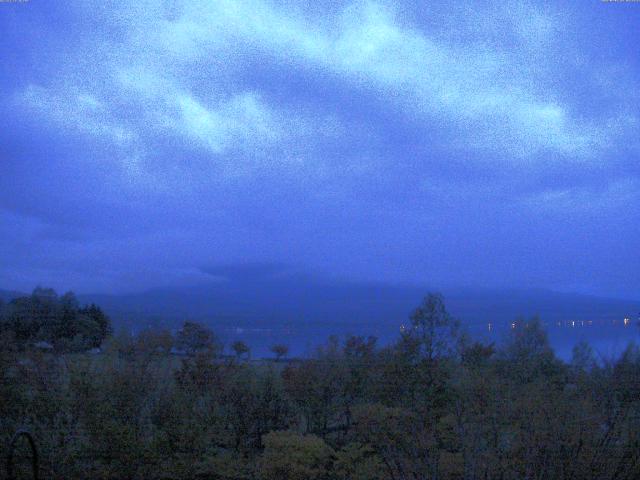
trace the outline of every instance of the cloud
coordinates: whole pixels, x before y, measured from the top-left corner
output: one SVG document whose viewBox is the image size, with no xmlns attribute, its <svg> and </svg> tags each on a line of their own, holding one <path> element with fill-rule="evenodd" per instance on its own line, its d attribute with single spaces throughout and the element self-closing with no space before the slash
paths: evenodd
<svg viewBox="0 0 640 480">
<path fill-rule="evenodd" d="M 585 215 L 615 216 L 622 217 L 629 213 L 624 211 L 626 206 L 640 203 L 640 180 L 632 178 L 613 180 L 603 186 L 596 185 L 565 187 L 547 189 L 522 197 L 521 204 L 534 211 L 563 215 Z"/>
<path fill-rule="evenodd" d="M 76 130 L 97 137 L 107 137 L 119 146 L 130 145 L 138 138 L 136 134 L 116 119 L 108 106 L 88 92 L 79 91 L 72 87 L 70 90 L 56 91 L 32 84 L 28 86 L 16 96 L 15 101 L 29 109 L 33 113 L 49 120 L 63 129 Z"/>
<path fill-rule="evenodd" d="M 220 85 L 216 85 L 214 78 L 210 89 L 199 93 L 180 85 L 178 79 L 168 77 L 158 72 L 137 66 L 119 69 L 116 74 L 116 83 L 121 89 L 121 94 L 139 103 L 141 114 L 150 120 L 156 127 L 197 143 L 203 148 L 217 154 L 236 149 L 248 149 L 252 147 L 264 146 L 284 139 L 287 133 L 284 128 L 286 121 L 284 113 L 264 103 L 257 92 L 246 91 L 226 95 Z"/>
<path fill-rule="evenodd" d="M 247 93 L 235 97 L 219 106 L 217 110 L 209 110 L 190 95 L 184 95 L 177 98 L 177 102 L 180 110 L 180 120 L 178 130 L 200 142 L 215 153 L 220 153 L 227 149 L 229 144 L 236 144 L 256 138 L 266 142 L 275 141 L 282 136 L 279 125 L 265 106 L 253 94 Z"/>
<path fill-rule="evenodd" d="M 373 89 L 388 102 L 399 104 L 407 113 L 425 123 L 445 121 L 460 133 L 460 146 L 470 143 L 475 147 L 509 151 L 511 155 L 528 156 L 547 150 L 581 158 L 593 156 L 612 145 L 623 132 L 635 126 L 625 113 L 615 112 L 604 117 L 586 118 L 575 111 L 575 107 L 559 99 L 559 92 L 547 89 L 554 86 L 542 75 L 536 75 L 536 65 L 546 72 L 551 64 L 561 71 L 565 61 L 555 46 L 564 40 L 557 20 L 546 16 L 532 7 L 522 7 L 499 13 L 519 38 L 519 45 L 512 53 L 499 43 L 479 46 L 464 44 L 442 38 L 432 38 L 417 27 L 403 24 L 391 8 L 372 2 L 356 3 L 339 14 L 319 21 L 277 9 L 265 2 L 240 0 L 210 3 L 188 2 L 174 20 L 163 20 L 150 40 L 172 53 L 177 45 L 185 47 L 187 59 L 202 61 L 221 52 L 230 59 L 229 45 L 237 45 L 237 58 L 263 52 L 282 62 L 289 62 L 317 66 L 338 76 L 358 88 Z M 483 13 L 476 11 L 471 14 L 478 23 L 495 22 L 496 12 Z M 523 55 L 531 59 L 535 65 L 525 69 Z"/>
<path fill-rule="evenodd" d="M 289 71 L 289 75 L 307 81 L 335 82 L 350 95 L 368 94 L 372 97 L 359 105 L 359 116 L 367 116 L 367 108 L 401 112 L 402 121 L 430 137 L 440 137 L 452 152 L 480 152 L 475 161 L 520 162 L 524 167 L 563 159 L 593 162 L 617 149 L 638 131 L 637 113 L 623 106 L 587 114 L 557 86 L 569 68 L 605 93 L 612 83 L 604 68 L 584 69 L 565 59 L 575 53 L 562 28 L 571 20 L 560 11 L 546 11 L 524 4 L 514 8 L 472 9 L 467 5 L 439 17 L 459 28 L 429 28 L 402 15 L 397 7 L 383 2 L 359 1 L 319 16 L 293 4 L 286 9 L 264 0 L 223 0 L 216 2 L 176 2 L 169 7 L 147 1 L 100 10 L 98 19 L 123 32 L 122 38 L 112 38 L 103 47 L 104 38 L 89 39 L 84 47 L 99 50 L 106 60 L 93 68 L 89 77 L 71 63 L 62 83 L 48 87 L 27 86 L 19 96 L 26 106 L 53 123 L 136 149 L 122 162 L 134 172 L 151 155 L 155 138 L 170 135 L 189 147 L 208 151 L 226 175 L 247 175 L 257 169 L 271 168 L 276 173 L 299 171 L 296 165 L 303 161 L 308 176 L 324 172 L 322 142 L 340 137 L 342 142 L 353 142 L 354 123 L 364 118 L 347 119 L 344 110 L 329 110 L 317 96 L 306 102 L 273 96 L 273 84 L 248 79 L 251 69 L 266 63 Z M 383 143 L 386 132 L 381 124 L 369 129 Z M 463 39 L 450 34 L 463 31 Z"/>
<path fill-rule="evenodd" d="M 16 269 L 51 278 L 66 268 L 70 278 L 90 282 L 92 271 L 106 284 L 145 282 L 143 274 L 127 274 L 128 268 L 161 279 L 207 278 L 198 266 L 239 262 L 281 262 L 350 274 L 412 276 L 454 279 L 464 271 L 484 279 L 499 275 L 492 265 L 519 264 L 510 278 L 517 280 L 540 263 L 531 259 L 547 252 L 546 236 L 569 237 L 567 217 L 576 216 L 598 232 L 611 224 L 637 229 L 638 146 L 638 68 L 621 51 L 603 46 L 601 39 L 617 40 L 607 25 L 594 26 L 581 15 L 582 7 L 499 4 L 489 6 L 466 0 L 449 4 L 360 0 L 318 3 L 251 0 L 118 2 L 111 0 L 65 6 L 65 23 L 60 26 L 43 13 L 35 18 L 15 16 L 21 37 L 1 91 L 0 122 L 5 122 L 0 145 L 0 206 L 23 218 L 7 249 L 23 259 Z M 28 262 L 30 249 L 60 252 Z M 14 217 L 1 216 L 0 227 L 10 231 Z M 587 28 L 599 30 L 598 41 L 592 41 Z"/>
</svg>

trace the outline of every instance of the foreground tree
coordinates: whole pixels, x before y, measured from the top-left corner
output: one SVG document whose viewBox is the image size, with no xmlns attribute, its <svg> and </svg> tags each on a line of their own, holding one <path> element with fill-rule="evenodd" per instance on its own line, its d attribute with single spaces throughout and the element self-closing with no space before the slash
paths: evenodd
<svg viewBox="0 0 640 480">
<path fill-rule="evenodd" d="M 26 348 L 21 350 L 14 329 L 0 331 L 0 444 L 8 444 L 11 433 L 26 423 L 37 434 L 43 472 L 52 478 L 84 478 L 88 474 L 101 479 L 252 479 L 380 480 L 569 479 L 636 480 L 640 475 L 640 348 L 631 345 L 618 359 L 596 361 L 588 344 L 577 345 L 571 365 L 556 359 L 540 320 L 520 320 L 510 329 L 507 341 L 496 346 L 439 336 L 449 329 L 446 311 L 437 298 L 427 299 L 415 313 L 415 327 L 397 343 L 378 349 L 375 339 L 362 337 L 332 338 L 311 357 L 288 363 L 219 361 L 205 348 L 216 340 L 201 325 L 184 325 L 180 339 L 197 353 L 180 359 L 155 353 L 167 351 L 172 341 L 167 331 L 144 331 L 135 336 L 126 333 L 111 341 L 113 350 L 124 354 L 54 356 Z M 19 319 L 19 336 L 33 328 L 33 335 L 67 337 L 83 332 L 78 323 L 91 323 L 72 295 L 57 296 L 43 288 L 35 295 L 5 307 L 2 321 Z M 442 339 L 446 348 L 429 350 L 430 339 Z M 4 462 L 0 462 L 0 478 L 5 478 Z"/>
<path fill-rule="evenodd" d="M 305 436 L 290 431 L 271 432 L 262 438 L 265 448 L 259 465 L 260 469 L 260 478 L 264 480 L 321 480 L 328 479 L 329 471 L 332 462 L 333 450 L 319 437 L 312 435 Z"/>
</svg>

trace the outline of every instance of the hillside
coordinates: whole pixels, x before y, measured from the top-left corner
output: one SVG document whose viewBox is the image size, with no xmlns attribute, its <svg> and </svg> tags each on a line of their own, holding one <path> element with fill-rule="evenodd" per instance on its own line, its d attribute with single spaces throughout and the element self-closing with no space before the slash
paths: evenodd
<svg viewBox="0 0 640 480">
<path fill-rule="evenodd" d="M 82 295 L 80 300 L 95 302 L 104 307 L 115 319 L 133 327 L 141 320 L 172 325 L 188 317 L 223 327 L 257 328 L 295 326 L 352 327 L 358 330 L 368 327 L 400 326 L 430 287 L 392 285 L 380 283 L 333 282 L 308 276 L 274 277 L 238 276 L 196 287 L 181 287 L 150 290 L 140 293 L 121 295 Z M 640 309 L 640 302 L 541 290 L 509 290 L 459 288 L 442 290 L 449 311 L 466 325 L 476 325 L 491 322 L 495 324 L 507 324 L 520 315 L 527 316 L 538 314 L 547 322 L 570 320 L 600 320 L 635 316 Z"/>
</svg>

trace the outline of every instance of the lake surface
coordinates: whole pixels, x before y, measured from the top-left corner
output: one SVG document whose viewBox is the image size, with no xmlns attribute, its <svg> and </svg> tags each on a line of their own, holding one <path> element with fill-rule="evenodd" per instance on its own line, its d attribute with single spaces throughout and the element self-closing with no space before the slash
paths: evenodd
<svg viewBox="0 0 640 480">
<path fill-rule="evenodd" d="M 270 328 L 228 328 L 219 332 L 225 344 L 229 345 L 236 340 L 242 340 L 250 346 L 253 358 L 271 357 L 270 346 L 277 344 L 284 344 L 290 346 L 290 356 L 312 356 L 318 346 L 326 342 L 330 335 L 337 335 L 342 339 L 350 334 L 378 337 L 378 345 L 387 345 L 397 340 L 400 334 L 400 326 L 376 327 L 364 325 L 351 326 L 329 325 L 320 325 L 316 324 Z M 572 349 L 578 342 L 585 341 L 589 343 L 598 357 L 604 359 L 610 359 L 619 356 L 631 342 L 640 343 L 640 330 L 637 319 L 617 319 L 574 320 L 551 322 L 543 322 L 551 344 L 558 356 L 567 361 L 571 359 Z M 471 324 L 464 327 L 472 338 L 488 343 L 493 342 L 500 346 L 512 329 L 524 327 L 515 322 L 497 324 Z"/>
</svg>

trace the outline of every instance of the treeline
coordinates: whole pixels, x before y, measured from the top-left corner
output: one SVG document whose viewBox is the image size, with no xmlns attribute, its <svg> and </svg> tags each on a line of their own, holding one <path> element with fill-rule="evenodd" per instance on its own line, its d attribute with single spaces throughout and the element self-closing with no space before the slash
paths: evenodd
<svg viewBox="0 0 640 480">
<path fill-rule="evenodd" d="M 31 429 L 40 447 L 42 478 L 287 480 L 522 479 L 640 479 L 640 350 L 632 345 L 616 361 L 599 361 L 586 343 L 578 345 L 569 364 L 556 359 L 538 319 L 523 322 L 500 348 L 469 340 L 447 312 L 440 295 L 428 295 L 411 317 L 411 324 L 392 346 L 379 347 L 374 337 L 330 338 L 312 358 L 283 362 L 247 362 L 245 352 L 222 359 L 212 339 L 193 325 L 172 339 L 192 351 L 183 357 L 171 356 L 148 337 L 114 339 L 103 355 L 54 355 L 3 347 L 0 354 L 0 430 L 6 445 L 9 433 L 22 426 Z"/>
<path fill-rule="evenodd" d="M 81 306 L 72 291 L 60 296 L 53 289 L 43 288 L 36 288 L 30 296 L 18 297 L 5 304 L 0 300 L 0 337 L 4 344 L 10 344 L 21 350 L 36 346 L 61 352 L 84 351 L 99 347 L 112 332 L 111 322 L 97 305 Z"/>
</svg>

